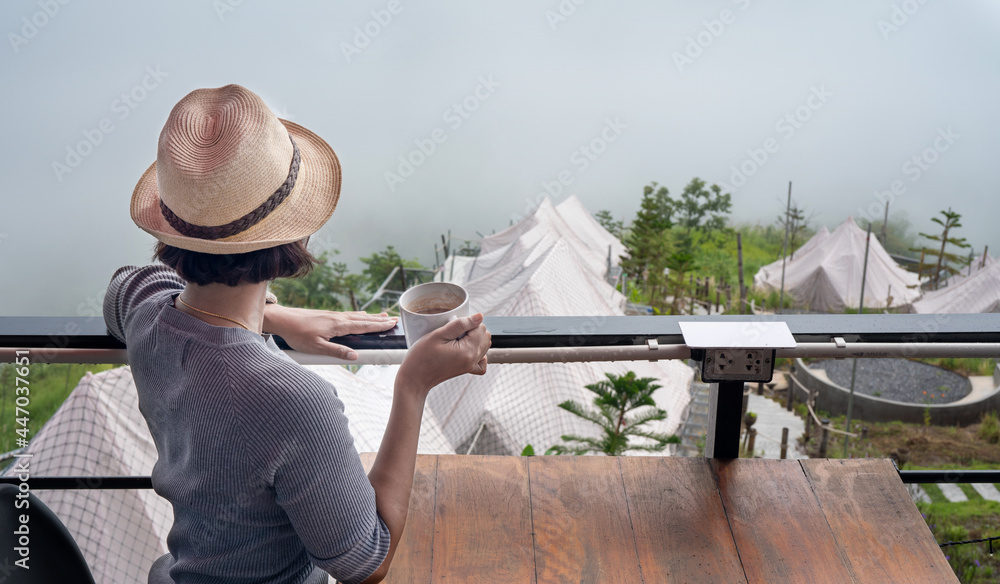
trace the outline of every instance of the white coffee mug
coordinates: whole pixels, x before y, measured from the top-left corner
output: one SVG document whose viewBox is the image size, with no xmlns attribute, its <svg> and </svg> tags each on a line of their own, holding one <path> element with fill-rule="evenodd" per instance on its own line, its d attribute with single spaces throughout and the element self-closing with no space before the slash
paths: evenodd
<svg viewBox="0 0 1000 584">
<path fill-rule="evenodd" d="M 402 323 L 407 346 L 410 347 L 426 334 L 456 319 L 469 315 L 469 300 L 467 291 L 459 285 L 443 282 L 430 282 L 415 286 L 407 290 L 401 295 L 399 304 Z"/>
</svg>

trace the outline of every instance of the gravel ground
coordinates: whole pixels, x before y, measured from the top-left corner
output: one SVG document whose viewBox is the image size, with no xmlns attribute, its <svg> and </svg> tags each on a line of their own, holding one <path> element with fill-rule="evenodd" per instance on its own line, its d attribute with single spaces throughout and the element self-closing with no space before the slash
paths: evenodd
<svg viewBox="0 0 1000 584">
<path fill-rule="evenodd" d="M 953 402 L 963 398 L 971 392 L 971 384 L 967 378 L 941 368 L 905 359 L 858 359 L 855 392 L 896 401 L 923 404 L 941 404 Z M 812 369 L 824 369 L 831 380 L 844 388 L 850 388 L 853 359 L 817 361 L 809 365 Z"/>
</svg>

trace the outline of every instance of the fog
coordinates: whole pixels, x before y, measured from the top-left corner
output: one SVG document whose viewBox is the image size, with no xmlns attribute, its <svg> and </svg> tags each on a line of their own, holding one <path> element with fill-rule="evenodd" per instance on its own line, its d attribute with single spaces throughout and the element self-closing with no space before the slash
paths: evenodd
<svg viewBox="0 0 1000 584">
<path fill-rule="evenodd" d="M 314 130 L 331 144 L 343 164 L 343 194 L 334 216 L 310 242 L 315 249 L 335 250 L 356 270 L 358 257 L 393 245 L 405 256 L 431 264 L 442 232 L 469 239 L 505 228 L 549 194 L 557 201 L 572 193 L 593 211 L 605 209 L 628 221 L 636 214 L 643 186 L 655 180 L 677 194 L 696 176 L 733 194 L 733 221 L 770 223 L 783 209 L 789 181 L 797 204 L 819 225 L 835 226 L 852 214 L 860 223 L 881 218 L 887 200 L 893 213 L 904 211 L 915 231 L 935 231 L 930 218 L 948 206 L 964 215 L 960 231 L 977 250 L 1000 251 L 997 229 L 1000 139 L 1000 4 L 986 1 L 850 0 L 833 3 L 732 1 L 686 2 L 563 0 L 491 3 L 388 0 L 345 3 L 216 0 L 134 3 L 9 0 L 0 5 L 6 44 L 0 51 L 5 136 L 0 145 L 3 184 L 0 217 L 0 315 L 89 315 L 117 266 L 150 262 L 153 239 L 130 221 L 128 200 L 140 175 L 155 160 L 157 137 L 173 105 L 194 88 L 240 83 L 261 95 L 278 115 Z"/>
</svg>

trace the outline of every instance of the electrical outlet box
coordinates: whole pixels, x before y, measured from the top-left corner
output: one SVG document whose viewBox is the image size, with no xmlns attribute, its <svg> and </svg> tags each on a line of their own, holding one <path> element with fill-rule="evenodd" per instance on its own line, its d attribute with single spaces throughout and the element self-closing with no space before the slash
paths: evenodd
<svg viewBox="0 0 1000 584">
<path fill-rule="evenodd" d="M 730 348 L 732 349 L 707 349 L 702 364 L 702 379 L 706 382 L 737 381 L 745 381 L 770 382 L 773 376 L 773 368 L 775 356 L 775 350 Z"/>
</svg>

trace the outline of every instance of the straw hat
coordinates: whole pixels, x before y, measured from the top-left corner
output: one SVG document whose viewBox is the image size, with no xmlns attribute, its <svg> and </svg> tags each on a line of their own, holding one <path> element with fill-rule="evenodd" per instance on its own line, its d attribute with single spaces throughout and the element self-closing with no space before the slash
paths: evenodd
<svg viewBox="0 0 1000 584">
<path fill-rule="evenodd" d="M 198 89 L 185 96 L 173 109 L 159 137 L 157 159 L 141 177 L 132 195 L 131 217 L 138 226 L 166 244 L 187 250 L 213 254 L 243 253 L 294 242 L 314 233 L 329 219 L 338 201 L 341 183 L 341 168 L 335 153 L 321 138 L 297 124 L 277 118 L 258 95 L 237 84 L 215 89 Z"/>
</svg>

